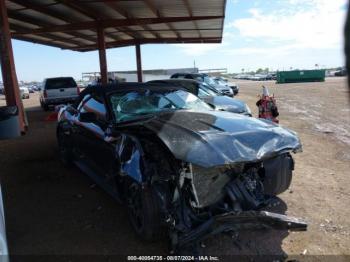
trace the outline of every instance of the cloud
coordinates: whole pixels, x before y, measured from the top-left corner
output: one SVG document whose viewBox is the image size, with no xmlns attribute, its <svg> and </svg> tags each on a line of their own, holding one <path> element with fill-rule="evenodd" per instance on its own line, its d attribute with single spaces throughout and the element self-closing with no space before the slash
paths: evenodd
<svg viewBox="0 0 350 262">
<path fill-rule="evenodd" d="M 233 28 L 237 29 L 242 37 L 247 38 L 252 38 L 257 40 L 262 39 L 276 44 L 282 46 L 286 46 L 290 48 L 308 48 L 327 49 L 338 48 L 342 46 L 342 33 L 345 16 L 345 11 L 344 7 L 348 1 L 344 0 L 288 0 L 283 2 L 285 7 L 275 11 L 265 11 L 255 8 L 248 10 L 250 17 L 238 19 L 228 24 L 227 28 Z"/>
<path fill-rule="evenodd" d="M 295 56 L 304 55 L 309 51 L 311 57 L 313 50 L 332 50 L 340 56 L 343 44 L 343 26 L 345 19 L 346 8 L 347 0 L 280 0 L 273 1 L 271 7 L 252 5 L 250 9 L 245 9 L 249 16 L 245 18 L 240 18 L 230 22 L 226 22 L 222 44 L 186 44 L 176 45 L 185 55 L 192 56 L 201 56 L 211 53 L 238 57 L 247 56 L 267 56 L 273 58 L 293 59 Z M 307 61 L 307 56 L 303 59 Z"/>
<path fill-rule="evenodd" d="M 205 54 L 211 51 L 219 49 L 222 45 L 223 44 L 178 44 L 177 47 L 180 48 L 183 53 L 189 56 L 200 56 Z"/>
<path fill-rule="evenodd" d="M 224 32 L 223 37 L 223 42 L 218 44 L 177 44 L 176 46 L 182 49 L 180 50 L 187 55 L 192 56 L 201 56 L 213 51 L 222 50 L 226 47 L 230 45 L 230 40 L 234 38 L 235 34 L 232 32 Z"/>
</svg>

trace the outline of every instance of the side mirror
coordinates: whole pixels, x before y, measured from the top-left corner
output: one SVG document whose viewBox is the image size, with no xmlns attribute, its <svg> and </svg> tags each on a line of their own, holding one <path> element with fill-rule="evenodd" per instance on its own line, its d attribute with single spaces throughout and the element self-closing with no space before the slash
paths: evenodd
<svg viewBox="0 0 350 262">
<path fill-rule="evenodd" d="M 85 113 L 80 113 L 79 118 L 80 121 L 83 122 L 93 122 L 97 120 L 97 118 L 95 114 L 96 113 L 90 112 L 83 112 Z"/>
</svg>

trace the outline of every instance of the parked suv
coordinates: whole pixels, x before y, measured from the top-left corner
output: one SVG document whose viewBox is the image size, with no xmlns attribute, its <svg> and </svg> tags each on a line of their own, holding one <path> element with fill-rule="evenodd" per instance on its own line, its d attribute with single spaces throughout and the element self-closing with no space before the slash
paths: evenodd
<svg viewBox="0 0 350 262">
<path fill-rule="evenodd" d="M 40 93 L 40 103 L 42 108 L 46 111 L 48 110 L 50 105 L 54 105 L 72 103 L 78 98 L 80 91 L 75 80 L 71 77 L 59 77 L 55 78 L 48 78 L 43 81 L 42 87 Z"/>
<path fill-rule="evenodd" d="M 20 88 L 20 97 L 23 99 L 29 99 L 30 97 L 30 92 L 28 88 L 23 86 L 21 87 Z"/>
</svg>

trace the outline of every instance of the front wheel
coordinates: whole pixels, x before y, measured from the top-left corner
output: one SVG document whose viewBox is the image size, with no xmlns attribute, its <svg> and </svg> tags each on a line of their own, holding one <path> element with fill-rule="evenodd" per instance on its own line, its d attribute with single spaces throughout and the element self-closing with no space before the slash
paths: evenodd
<svg viewBox="0 0 350 262">
<path fill-rule="evenodd" d="M 265 176 L 263 181 L 265 193 L 272 196 L 275 196 L 282 193 L 288 189 L 291 183 L 294 167 L 294 160 L 290 154 L 283 154 L 285 155 L 278 156 L 272 159 L 264 161 Z"/>
<path fill-rule="evenodd" d="M 139 236 L 145 240 L 152 241 L 159 239 L 162 235 L 161 218 L 159 205 L 154 192 L 151 187 L 144 187 L 140 184 L 135 181 L 128 181 L 126 184 L 126 191 L 125 198 L 129 216 L 132 225 L 134 229 Z"/>
</svg>

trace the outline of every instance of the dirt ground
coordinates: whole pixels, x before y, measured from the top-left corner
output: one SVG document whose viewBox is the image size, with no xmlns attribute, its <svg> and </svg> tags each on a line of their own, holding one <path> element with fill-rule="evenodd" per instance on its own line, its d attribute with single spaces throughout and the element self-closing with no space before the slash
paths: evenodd
<svg viewBox="0 0 350 262">
<path fill-rule="evenodd" d="M 310 224 L 307 232 L 290 233 L 285 231 L 262 231 L 241 233 L 237 236 L 220 236 L 207 240 L 202 248 L 202 253 L 228 259 L 232 255 L 273 255 L 279 258 L 320 259 L 342 261 L 350 261 L 350 106 L 344 78 L 329 78 L 323 83 L 306 83 L 277 85 L 271 81 L 263 82 L 239 81 L 240 93 L 237 97 L 247 102 L 256 117 L 257 113 L 255 102 L 263 84 L 269 87 L 270 93 L 274 93 L 279 107 L 281 124 L 297 132 L 302 140 L 304 152 L 294 155 L 296 165 L 291 188 L 281 196 L 271 209 L 292 216 L 301 217 Z M 42 121 L 49 114 L 40 110 L 37 93 L 28 100 L 24 100 L 30 124 L 29 131 L 25 136 L 14 140 L 0 141 L 0 174 L 4 200 L 8 242 L 10 253 L 16 255 L 165 255 L 167 251 L 167 242 L 145 243 L 137 238 L 129 224 L 125 210 L 77 169 L 64 169 L 57 159 L 57 147 L 55 137 L 55 123 Z M 14 256 L 11 261 L 21 261 L 22 257 Z M 5 102 L 0 96 L 0 104 Z M 323 255 L 335 255 L 327 258 Z"/>
</svg>

